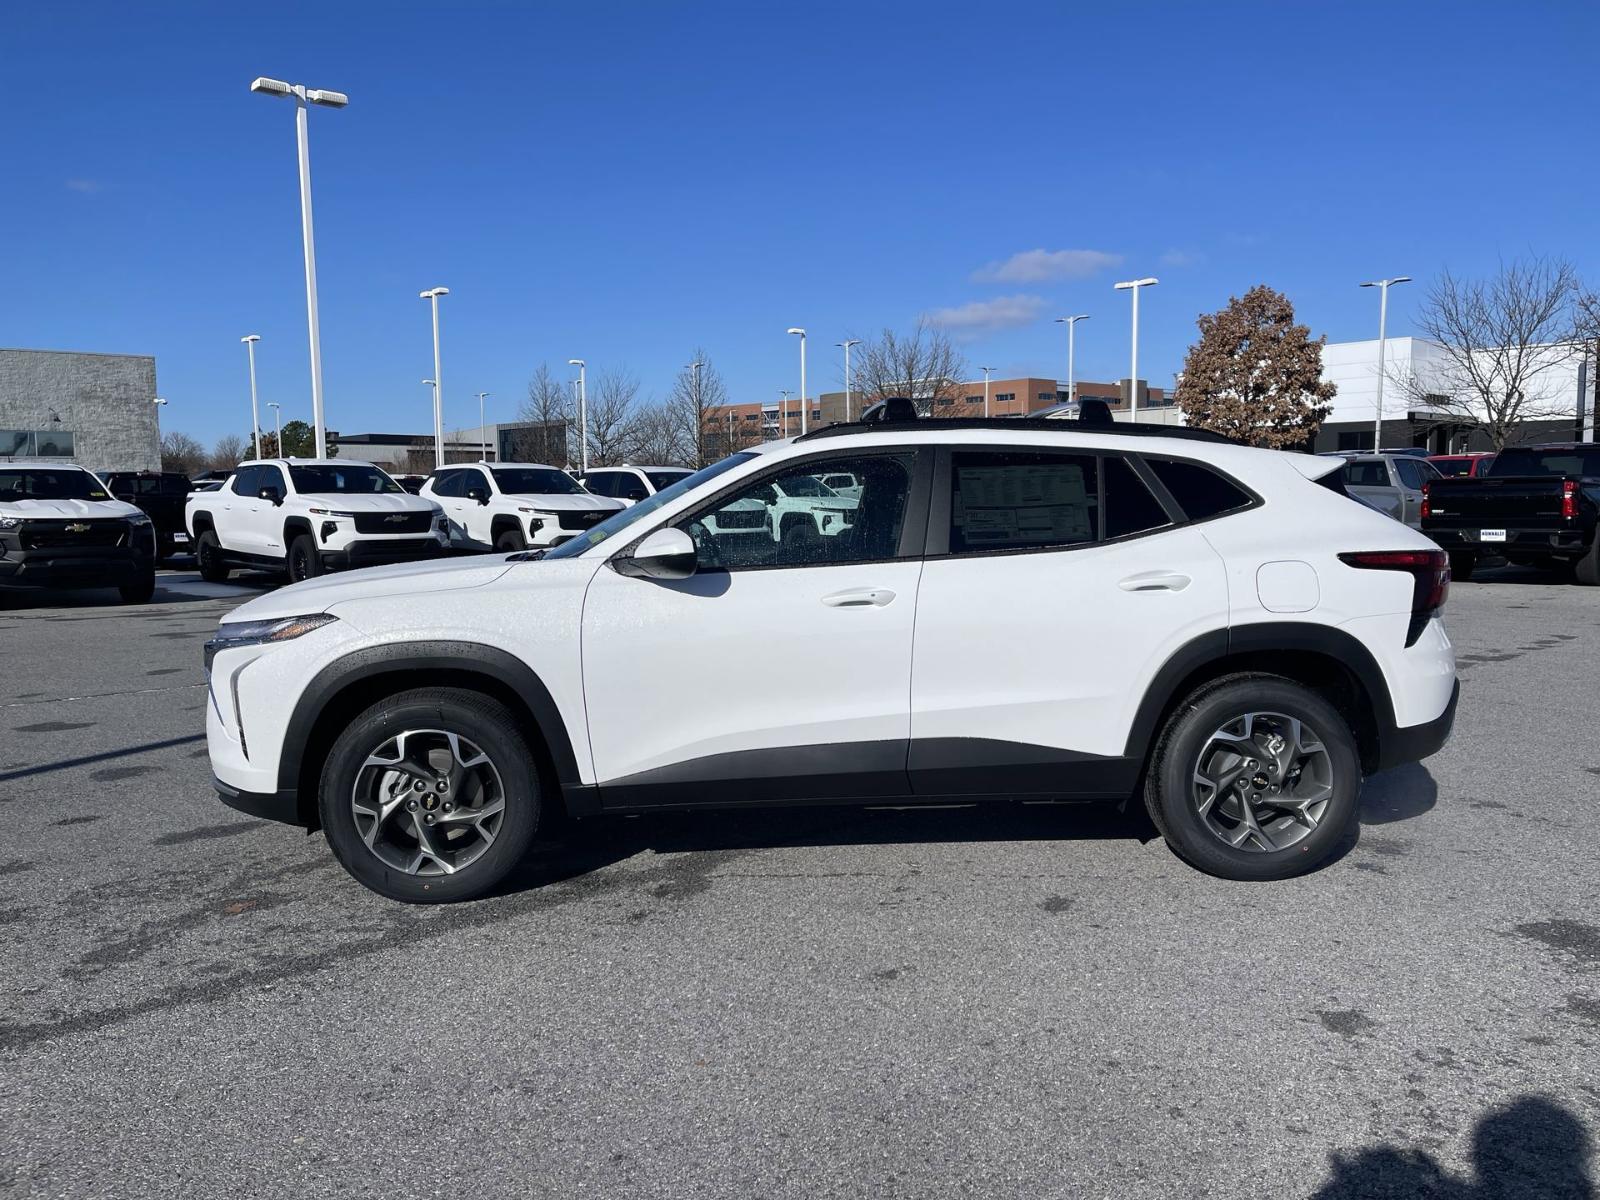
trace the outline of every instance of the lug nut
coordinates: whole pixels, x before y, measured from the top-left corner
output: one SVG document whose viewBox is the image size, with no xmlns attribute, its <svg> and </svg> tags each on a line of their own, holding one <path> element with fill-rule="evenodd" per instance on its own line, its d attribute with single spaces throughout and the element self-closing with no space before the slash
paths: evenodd
<svg viewBox="0 0 1600 1200">
<path fill-rule="evenodd" d="M 419 778 L 414 781 L 414 790 L 419 791 L 423 791 L 427 785 L 423 779 Z"/>
<path fill-rule="evenodd" d="M 437 781 L 437 791 L 441 793 L 449 792 L 449 784 L 447 779 L 442 778 Z"/>
<path fill-rule="evenodd" d="M 443 804 L 442 808 L 445 813 L 449 813 L 453 811 L 455 806 L 452 802 L 447 801 Z"/>
<path fill-rule="evenodd" d="M 407 803 L 408 811 L 416 812 L 418 808 L 418 804 L 416 800 L 413 799 Z"/>
</svg>

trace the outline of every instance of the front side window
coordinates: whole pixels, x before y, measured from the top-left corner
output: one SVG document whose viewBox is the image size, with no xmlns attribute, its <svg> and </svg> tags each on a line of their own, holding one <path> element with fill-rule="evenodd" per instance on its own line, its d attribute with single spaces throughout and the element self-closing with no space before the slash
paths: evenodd
<svg viewBox="0 0 1600 1200">
<path fill-rule="evenodd" d="M 105 500 L 110 498 L 97 477 L 86 471 L 74 468 L 7 468 L 0 464 L 0 502 L 14 502 L 28 500 Z"/>
<path fill-rule="evenodd" d="M 577 481 L 563 471 L 546 467 L 518 468 L 495 468 L 492 473 L 502 492 L 510 494 L 538 494 L 557 495 L 582 494 L 585 490 Z"/>
<path fill-rule="evenodd" d="M 898 453 L 795 463 L 743 489 L 681 523 L 696 544 L 699 567 L 704 570 L 825 566 L 896 558 L 913 474 L 914 454 Z M 843 497 L 820 483 L 823 475 L 845 472 L 862 481 L 859 497 Z"/>
<path fill-rule="evenodd" d="M 951 493 L 949 549 L 952 554 L 1070 546 L 1096 541 L 1099 524 L 1099 484 L 1096 458 L 1092 455 L 1023 451 L 958 451 L 951 455 Z"/>
<path fill-rule="evenodd" d="M 608 472 L 591 473 L 582 478 L 583 486 L 592 494 L 610 497 L 615 496 L 615 474 Z"/>
<path fill-rule="evenodd" d="M 257 496 L 260 486 L 261 470 L 257 467 L 241 467 L 235 474 L 232 491 L 236 494 L 253 498 Z"/>
<path fill-rule="evenodd" d="M 352 464 L 290 466 L 290 472 L 296 492 L 303 494 L 339 494 L 362 495 L 403 493 L 403 489 L 382 471 L 368 464 Z"/>
<path fill-rule="evenodd" d="M 659 490 L 672 485 L 692 473 L 685 470 L 663 470 L 661 471 L 647 471 L 646 475 L 655 489 Z"/>
</svg>

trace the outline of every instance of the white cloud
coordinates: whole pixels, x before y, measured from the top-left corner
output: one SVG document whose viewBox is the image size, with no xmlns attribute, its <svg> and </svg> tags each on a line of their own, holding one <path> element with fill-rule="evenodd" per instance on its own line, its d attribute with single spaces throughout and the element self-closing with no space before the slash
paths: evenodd
<svg viewBox="0 0 1600 1200">
<path fill-rule="evenodd" d="M 1072 278 L 1085 278 L 1122 262 L 1122 255 L 1097 250 L 1073 249 L 1051 251 L 1035 249 L 1018 253 L 1003 261 L 989 263 L 975 272 L 971 278 L 976 282 L 1013 283 L 1040 283 Z"/>
<path fill-rule="evenodd" d="M 1199 265 L 1206 258 L 1202 252 L 1179 249 L 1169 249 L 1160 258 L 1161 265 L 1166 267 L 1181 268 Z"/>
<path fill-rule="evenodd" d="M 80 178 L 76 178 L 65 181 L 66 189 L 85 194 L 92 194 L 103 190 L 103 184 L 95 180 Z"/>
<path fill-rule="evenodd" d="M 929 321 L 961 336 L 1028 325 L 1037 320 L 1047 308 L 1047 301 L 1039 296 L 1019 294 L 939 309 L 928 314 Z"/>
</svg>

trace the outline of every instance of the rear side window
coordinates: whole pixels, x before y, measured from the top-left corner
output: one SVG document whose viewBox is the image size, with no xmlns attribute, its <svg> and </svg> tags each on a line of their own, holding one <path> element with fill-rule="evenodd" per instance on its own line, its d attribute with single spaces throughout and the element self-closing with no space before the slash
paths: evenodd
<svg viewBox="0 0 1600 1200">
<path fill-rule="evenodd" d="M 1389 487 L 1390 483 L 1386 464 L 1381 461 L 1350 462 L 1344 469 L 1344 481 L 1347 486 L 1368 487 Z"/>
<path fill-rule="evenodd" d="M 1402 483 L 1408 488 L 1414 490 L 1421 490 L 1426 476 L 1424 469 L 1417 461 L 1406 459 L 1397 459 L 1394 465 Z"/>
<path fill-rule="evenodd" d="M 1163 527 L 1171 523 L 1164 508 L 1125 459 L 1118 457 L 1103 458 L 1105 523 L 1104 536 L 1109 539 L 1131 535 Z"/>
<path fill-rule="evenodd" d="M 1178 504 L 1189 521 L 1200 521 L 1249 507 L 1252 502 L 1251 496 L 1236 484 L 1218 472 L 1201 464 L 1179 460 L 1147 459 L 1146 464 Z"/>
<path fill-rule="evenodd" d="M 1022 452 L 957 452 L 951 456 L 952 487 L 949 550 L 954 554 L 1078 545 L 1096 541 L 1099 518 L 1097 461 L 1095 456 Z"/>
</svg>

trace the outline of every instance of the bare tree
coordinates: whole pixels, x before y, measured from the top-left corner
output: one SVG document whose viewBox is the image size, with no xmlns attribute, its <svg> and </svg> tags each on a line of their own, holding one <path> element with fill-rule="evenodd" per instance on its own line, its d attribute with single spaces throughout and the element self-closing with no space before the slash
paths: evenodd
<svg viewBox="0 0 1600 1200">
<path fill-rule="evenodd" d="M 613 465 L 621 463 L 634 456 L 634 443 L 637 433 L 635 403 L 640 385 L 638 379 L 625 369 L 613 368 L 597 372 L 589 389 L 587 408 L 587 431 L 589 447 L 589 461 L 591 465 Z"/>
<path fill-rule="evenodd" d="M 546 364 L 541 363 L 527 385 L 527 397 L 519 411 L 520 419 L 534 424 L 538 428 L 524 431 L 513 431 L 511 450 L 514 459 L 548 462 L 559 467 L 575 462 L 574 432 L 569 389 Z"/>
<path fill-rule="evenodd" d="M 204 468 L 207 458 L 204 447 L 194 438 L 184 433 L 174 431 L 163 435 L 159 446 L 163 470 L 192 474 Z"/>
<path fill-rule="evenodd" d="M 720 412 L 728 403 L 726 385 L 704 348 L 696 347 L 690 363 L 676 377 L 665 406 L 679 428 L 681 443 L 672 462 L 691 462 L 698 468 L 725 456 L 715 454 L 711 443 Z M 698 373 L 692 363 L 700 363 Z"/>
<path fill-rule="evenodd" d="M 1583 300 L 1573 266 L 1564 260 L 1539 258 L 1505 265 L 1488 280 L 1462 280 L 1445 270 L 1431 286 L 1415 324 L 1421 336 L 1441 348 L 1439 359 L 1397 380 L 1402 394 L 1431 413 L 1436 424 L 1465 424 L 1480 427 L 1496 450 L 1521 437 L 1524 422 L 1572 415 L 1572 398 L 1559 388 L 1566 374 L 1559 369 L 1582 350 Z"/>
<path fill-rule="evenodd" d="M 973 408 L 962 382 L 967 370 L 965 360 L 944 331 L 921 318 L 908 335 L 885 329 L 879 338 L 862 342 L 852 359 L 853 389 L 862 409 L 880 400 L 898 395 L 912 398 L 924 415 L 949 416 L 972 416 Z"/>
<path fill-rule="evenodd" d="M 651 405 L 637 411 L 633 421 L 631 456 L 643 463 L 670 465 L 692 464 L 695 460 L 695 448 L 690 429 L 684 422 L 682 413 L 670 402 Z"/>
<path fill-rule="evenodd" d="M 243 437 L 233 434 L 221 436 L 216 442 L 210 458 L 211 469 L 222 470 L 229 470 L 235 466 L 245 457 L 247 444 Z"/>
</svg>

